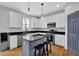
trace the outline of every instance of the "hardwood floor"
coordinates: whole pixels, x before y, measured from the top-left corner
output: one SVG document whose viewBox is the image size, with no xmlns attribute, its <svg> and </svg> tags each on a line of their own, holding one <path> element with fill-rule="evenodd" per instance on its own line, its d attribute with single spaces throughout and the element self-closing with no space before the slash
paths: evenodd
<svg viewBox="0 0 79 59">
<path fill-rule="evenodd" d="M 21 46 L 20 48 L 12 49 L 12 50 L 0 51 L 0 56 L 21 56 Z"/>
<path fill-rule="evenodd" d="M 50 56 L 72 56 L 72 55 L 69 51 L 64 49 L 65 48 L 57 45 L 52 45 L 52 53 L 49 53 Z"/>
<path fill-rule="evenodd" d="M 52 45 L 52 53 L 49 53 L 49 56 L 71 56 L 72 54 L 68 51 L 63 48 L 63 47 L 55 45 Z M 20 47 L 12 50 L 0 51 L 0 56 L 21 56 L 21 54 L 22 48 Z"/>
</svg>

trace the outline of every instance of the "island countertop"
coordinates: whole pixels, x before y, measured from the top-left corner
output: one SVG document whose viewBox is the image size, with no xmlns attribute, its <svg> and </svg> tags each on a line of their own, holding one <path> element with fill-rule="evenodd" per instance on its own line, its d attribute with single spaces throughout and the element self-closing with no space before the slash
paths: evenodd
<svg viewBox="0 0 79 59">
<path fill-rule="evenodd" d="M 31 34 L 27 34 L 23 36 L 23 39 L 30 41 L 34 41 L 40 39 L 44 39 L 42 38 L 47 37 L 46 33 L 33 33 Z M 36 36 L 40 38 L 35 38 Z"/>
</svg>

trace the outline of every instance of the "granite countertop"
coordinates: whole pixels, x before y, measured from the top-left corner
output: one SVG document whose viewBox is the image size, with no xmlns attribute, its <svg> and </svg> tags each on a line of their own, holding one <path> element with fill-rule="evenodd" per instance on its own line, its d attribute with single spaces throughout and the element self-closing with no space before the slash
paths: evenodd
<svg viewBox="0 0 79 59">
<path fill-rule="evenodd" d="M 35 33 L 31 34 L 27 34 L 23 36 L 23 39 L 31 41 L 33 41 L 44 38 L 45 36 L 46 38 L 46 33 Z M 39 38 L 38 38 L 34 39 L 36 38 L 33 38 L 37 36 L 39 36 Z"/>
</svg>

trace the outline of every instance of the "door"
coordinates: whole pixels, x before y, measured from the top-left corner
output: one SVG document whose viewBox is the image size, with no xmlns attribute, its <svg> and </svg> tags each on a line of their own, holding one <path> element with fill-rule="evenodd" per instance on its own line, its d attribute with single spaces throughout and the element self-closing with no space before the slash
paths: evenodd
<svg viewBox="0 0 79 59">
<path fill-rule="evenodd" d="M 75 51 L 77 56 L 79 56 L 79 15 L 76 19 L 76 25 L 75 29 L 76 31 L 75 30 L 76 35 L 75 46 Z"/>
<path fill-rule="evenodd" d="M 74 29 L 74 23 L 73 25 L 74 22 L 72 20 L 72 15 L 68 15 L 68 39 L 67 37 L 68 41 L 68 45 L 67 43 L 68 49 L 69 51 L 73 53 L 74 47 L 73 48 L 74 44 L 73 45 L 74 42 L 74 37 L 73 33 Z"/>
<path fill-rule="evenodd" d="M 75 55 L 79 55 L 79 18 L 78 14 L 74 13 L 70 15 L 68 15 L 68 39 L 67 37 L 68 41 L 67 40 L 68 44 L 68 46 L 67 44 L 68 48 L 69 52 L 70 51 Z"/>
</svg>

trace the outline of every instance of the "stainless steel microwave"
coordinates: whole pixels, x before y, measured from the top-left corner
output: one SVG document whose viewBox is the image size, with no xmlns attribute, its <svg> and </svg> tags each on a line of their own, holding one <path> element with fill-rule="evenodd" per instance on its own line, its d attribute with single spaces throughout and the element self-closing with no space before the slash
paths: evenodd
<svg viewBox="0 0 79 59">
<path fill-rule="evenodd" d="M 52 28 L 56 27 L 56 22 L 52 22 L 54 23 L 49 23 L 47 24 L 47 28 Z"/>
</svg>

